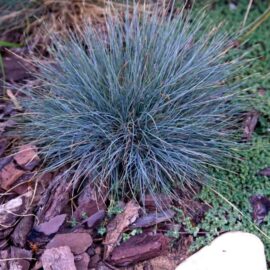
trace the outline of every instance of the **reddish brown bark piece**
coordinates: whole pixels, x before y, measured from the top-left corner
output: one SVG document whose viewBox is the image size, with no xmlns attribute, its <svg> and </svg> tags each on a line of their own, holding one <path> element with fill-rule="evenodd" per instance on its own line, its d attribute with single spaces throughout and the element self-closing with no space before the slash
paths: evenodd
<svg viewBox="0 0 270 270">
<path fill-rule="evenodd" d="M 2 250 L 4 251 L 0 251 L 0 269 L 3 270 L 9 270 L 8 263 L 9 262 L 5 260 L 9 258 L 9 254 L 8 250 Z"/>
<path fill-rule="evenodd" d="M 85 221 L 87 224 L 88 228 L 92 228 L 98 225 L 105 217 L 105 211 L 103 210 L 101 210 L 99 211 L 85 220 Z"/>
<path fill-rule="evenodd" d="M 168 242 L 169 244 L 168 238 L 161 234 L 152 235 L 148 234 L 141 234 L 130 238 L 130 239 L 120 245 L 113 250 L 110 259 L 110 263 L 117 266 L 125 266 L 156 257 L 164 254 L 168 249 Z"/>
<path fill-rule="evenodd" d="M 183 210 L 191 219 L 195 224 L 199 224 L 204 217 L 206 213 L 209 209 L 210 208 L 209 205 L 200 201 L 188 198 L 182 200 Z"/>
<path fill-rule="evenodd" d="M 91 256 L 89 265 L 90 269 L 97 269 L 98 262 L 99 263 L 101 260 L 101 256 L 97 254 L 96 254 L 92 256 Z"/>
<path fill-rule="evenodd" d="M 63 210 L 68 203 L 69 201 L 69 194 L 71 190 L 72 186 L 68 181 L 67 176 L 63 173 L 64 174 L 57 175 L 51 182 L 49 186 L 44 194 L 41 198 L 39 202 L 39 210 L 37 214 L 38 218 L 41 223 L 49 221 L 52 218 L 62 213 Z"/>
<path fill-rule="evenodd" d="M 32 252 L 29 250 L 19 248 L 12 246 L 10 249 L 10 258 L 19 258 L 16 260 L 11 260 L 9 263 L 9 269 L 16 270 L 28 270 L 30 266 L 30 262 L 32 258 Z M 20 258 L 22 259 L 19 259 Z"/>
<path fill-rule="evenodd" d="M 24 216 L 17 225 L 11 236 L 11 239 L 15 245 L 21 247 L 25 247 L 26 245 L 26 243 L 27 237 L 32 228 L 33 223 L 34 221 L 34 217 L 32 216 Z"/>
<path fill-rule="evenodd" d="M 262 176 L 265 176 L 270 177 L 270 167 L 266 167 L 268 168 L 265 168 L 261 170 L 260 170 L 258 174 Z"/>
<path fill-rule="evenodd" d="M 142 263 L 143 264 L 142 266 L 143 270 L 148 270 L 146 269 L 153 270 L 175 270 L 178 264 L 177 262 L 178 262 L 177 260 L 179 256 L 179 255 L 175 258 L 172 256 L 160 256 L 147 261 Z M 135 270 L 137 270 L 141 269 L 138 267 L 138 269 L 135 268 Z"/>
<path fill-rule="evenodd" d="M 4 153 L 6 149 L 8 142 L 6 139 L 0 139 L 0 155 L 1 157 Z"/>
<path fill-rule="evenodd" d="M 13 228 L 11 228 L 3 229 L 0 225 L 0 238 L 1 240 L 6 238 L 10 235 L 13 230 Z"/>
<path fill-rule="evenodd" d="M 7 249 L 7 247 L 9 244 L 7 239 L 2 239 L 4 240 L 0 240 L 0 250 L 4 250 L 6 247 Z M 0 268 L 1 270 L 1 266 Z"/>
<path fill-rule="evenodd" d="M 14 226 L 19 214 L 22 215 L 27 207 L 28 207 L 27 202 L 27 198 L 29 198 L 32 194 L 30 191 L 29 193 L 19 196 L 13 199 L 2 205 L 0 205 L 0 223 L 1 225 L 0 230 Z"/>
<path fill-rule="evenodd" d="M 2 170 L 7 164 L 8 164 L 12 162 L 12 157 L 3 157 L 5 158 L 1 158 L 0 161 L 0 174 Z"/>
<path fill-rule="evenodd" d="M 78 206 L 75 211 L 74 216 L 77 221 L 83 221 L 85 218 L 85 216 L 90 217 L 92 216 L 99 211 L 105 209 L 105 206 L 104 199 L 102 199 L 96 191 L 92 188 L 90 184 L 86 185 L 83 190 L 78 199 Z"/>
<path fill-rule="evenodd" d="M 256 111 L 252 111 L 247 114 L 244 125 L 244 131 L 243 138 L 246 140 L 250 140 L 257 124 L 260 114 L 260 113 Z"/>
<path fill-rule="evenodd" d="M 150 210 L 157 210 L 167 209 L 171 203 L 172 201 L 170 197 L 163 194 L 157 194 L 153 195 L 147 194 L 149 195 L 146 195 L 143 203 L 145 207 L 146 208 Z"/>
<path fill-rule="evenodd" d="M 46 235 L 50 235 L 56 233 L 64 222 L 66 218 L 66 214 L 61 214 L 63 215 L 58 215 L 54 217 L 50 220 L 41 224 L 33 226 L 36 231 L 44 233 Z"/>
<path fill-rule="evenodd" d="M 83 253 L 75 257 L 75 265 L 77 270 L 88 270 L 88 266 L 90 261 L 90 258 L 88 254 L 87 253 Z"/>
<path fill-rule="evenodd" d="M 33 186 L 33 180 L 36 180 L 35 176 L 33 172 L 26 172 L 20 177 L 19 177 L 13 185 L 12 191 L 17 193 L 18 194 L 22 194 L 26 193 L 29 187 L 29 186 Z"/>
<path fill-rule="evenodd" d="M 80 205 L 90 202 L 91 200 L 95 200 L 96 198 L 96 194 L 90 184 L 89 184 L 85 186 L 82 191 L 79 195 L 78 200 L 78 205 Z"/>
<path fill-rule="evenodd" d="M 49 196 L 44 196 L 44 194 L 46 194 L 51 183 L 53 182 L 54 176 L 52 173 L 44 173 L 38 176 L 33 179 L 37 185 L 36 193 L 34 198 L 33 203 L 38 204 L 39 204 L 41 208 L 43 206 L 39 203 L 42 201 L 42 198 L 48 199 Z M 20 180 L 19 178 L 18 182 Z M 39 221 L 42 222 L 42 220 Z"/>
<path fill-rule="evenodd" d="M 0 122 L 0 134 L 7 130 L 9 128 L 14 127 L 16 123 L 12 120 L 10 119 L 4 122 Z"/>
<path fill-rule="evenodd" d="M 96 268 L 90 270 L 112 270 L 112 269 L 116 270 L 117 268 L 116 269 L 108 266 L 107 267 L 106 263 L 105 263 L 101 261 L 101 262 L 98 263 L 96 267 Z"/>
<path fill-rule="evenodd" d="M 19 151 L 14 157 L 15 162 L 21 167 L 26 170 L 32 170 L 39 164 L 40 160 L 37 154 L 37 150 L 36 146 L 29 144 L 25 145 L 24 145 L 19 148 Z"/>
<path fill-rule="evenodd" d="M 139 209 L 140 209 L 139 205 L 133 201 L 128 202 L 125 207 L 123 212 L 119 214 L 108 224 L 106 237 L 103 243 L 105 245 L 104 258 L 104 259 L 108 258 L 108 257 L 116 245 L 117 245 L 124 230 L 138 218 L 139 214 Z"/>
<path fill-rule="evenodd" d="M 0 184 L 3 189 L 7 190 L 12 187 L 13 184 L 25 173 L 23 170 L 17 169 L 13 161 L 12 160 L 2 168 L 0 172 Z"/>
<path fill-rule="evenodd" d="M 74 261 L 74 257 L 69 247 L 67 246 L 62 246 L 62 247 L 47 249 L 43 254 L 41 258 L 42 262 L 42 267 L 43 265 L 44 270 L 76 270 L 75 264 Z"/>
<path fill-rule="evenodd" d="M 270 199 L 265 196 L 259 195 L 255 195 L 250 198 L 251 206 L 252 204 L 253 214 L 252 214 L 254 221 L 258 224 L 264 223 L 263 222 L 265 218 L 268 214 L 270 210 Z"/>
<path fill-rule="evenodd" d="M 15 82 L 23 80 L 30 77 L 30 74 L 29 69 L 32 67 L 24 61 L 22 59 L 24 58 L 21 58 L 13 54 L 9 54 L 6 58 L 5 56 L 3 60 L 4 63 L 5 75 L 7 81 L 11 82 Z"/>
<path fill-rule="evenodd" d="M 46 247 L 47 249 L 52 248 L 64 246 L 68 246 L 74 254 L 80 254 L 84 252 L 91 246 L 93 241 L 92 240 L 91 236 L 87 233 L 68 233 L 64 234 L 58 234 L 48 243 Z"/>
<path fill-rule="evenodd" d="M 75 209 L 74 215 L 75 219 L 80 222 L 81 220 L 82 222 L 85 218 L 85 216 L 88 217 L 92 216 L 99 212 L 100 211 L 102 211 L 105 207 L 103 203 L 104 202 L 94 201 L 96 200 L 92 200 L 88 203 L 85 203 L 81 205 L 80 204 L 76 210 Z"/>
<path fill-rule="evenodd" d="M 142 217 L 138 218 L 130 227 L 131 229 L 138 228 L 148 227 L 153 225 L 172 219 L 175 214 L 173 210 L 168 209 L 168 210 L 158 213 L 157 212 L 151 213 Z"/>
</svg>

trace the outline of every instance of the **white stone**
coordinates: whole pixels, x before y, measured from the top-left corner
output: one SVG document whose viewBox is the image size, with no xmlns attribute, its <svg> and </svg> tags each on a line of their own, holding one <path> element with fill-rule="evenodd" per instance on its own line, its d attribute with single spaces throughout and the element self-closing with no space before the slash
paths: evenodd
<svg viewBox="0 0 270 270">
<path fill-rule="evenodd" d="M 203 248 L 180 264 L 175 270 L 267 270 L 266 260 L 264 250 L 264 246 L 260 239 L 256 236 L 252 234 L 244 232 L 230 232 L 221 235 L 213 241 L 210 245 Z"/>
</svg>

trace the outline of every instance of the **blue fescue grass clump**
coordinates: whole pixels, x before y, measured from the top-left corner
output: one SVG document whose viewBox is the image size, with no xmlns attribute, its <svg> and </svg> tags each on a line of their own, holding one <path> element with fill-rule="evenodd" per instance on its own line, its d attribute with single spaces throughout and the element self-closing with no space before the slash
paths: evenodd
<svg viewBox="0 0 270 270">
<path fill-rule="evenodd" d="M 47 163 L 46 171 L 50 171 L 66 166 L 73 174 L 73 181 L 77 184 L 87 179 L 98 188 L 107 187 L 111 195 L 116 195 L 120 198 L 127 197 L 143 198 L 146 193 L 165 193 L 176 198 L 179 191 L 208 178 L 208 168 L 219 166 L 226 157 L 231 156 L 232 150 L 235 146 L 236 122 L 241 109 L 236 100 L 239 93 L 239 86 L 235 78 L 240 65 L 237 59 L 227 61 L 227 52 L 231 42 L 230 37 L 212 26 L 205 24 L 202 16 L 191 17 L 187 15 L 161 16 L 156 12 L 138 12 L 136 7 L 131 15 L 127 11 L 123 18 L 114 11 L 112 16 L 107 18 L 106 35 L 100 34 L 90 26 L 85 27 L 83 41 L 71 34 L 68 39 L 55 38 L 55 42 L 50 51 L 55 60 L 53 64 L 38 63 L 40 72 L 37 76 L 41 82 L 41 86 L 27 90 L 23 104 L 26 112 L 21 116 L 20 132 L 25 139 L 36 144 Z"/>
</svg>

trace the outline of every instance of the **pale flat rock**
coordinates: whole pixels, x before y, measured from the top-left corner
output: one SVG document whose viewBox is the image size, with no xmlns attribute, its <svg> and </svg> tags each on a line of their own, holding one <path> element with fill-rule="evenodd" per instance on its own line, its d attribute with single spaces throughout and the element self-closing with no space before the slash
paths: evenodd
<svg viewBox="0 0 270 270">
<path fill-rule="evenodd" d="M 175 270 L 267 270 L 266 260 L 264 252 L 264 246 L 260 239 L 256 236 L 252 234 L 243 232 L 230 232 L 222 235 L 215 239 L 210 245 L 205 247 L 187 259 L 178 266 Z"/>
</svg>

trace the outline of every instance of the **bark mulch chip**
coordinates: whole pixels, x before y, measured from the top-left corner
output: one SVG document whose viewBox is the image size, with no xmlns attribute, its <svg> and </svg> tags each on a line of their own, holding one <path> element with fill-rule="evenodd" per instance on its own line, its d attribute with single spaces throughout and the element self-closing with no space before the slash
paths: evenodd
<svg viewBox="0 0 270 270">
<path fill-rule="evenodd" d="M 266 167 L 268 168 L 265 168 L 259 171 L 258 174 L 262 176 L 265 176 L 270 177 L 270 167 Z"/>
<path fill-rule="evenodd" d="M 120 238 L 125 229 L 130 225 L 138 218 L 139 214 L 139 209 L 140 209 L 139 205 L 133 201 L 128 202 L 125 207 L 123 212 L 117 215 L 107 226 L 107 232 L 104 242 L 103 240 L 104 247 L 105 245 L 104 259 L 107 259 L 114 248 L 116 247 L 120 240 Z"/>
<path fill-rule="evenodd" d="M 258 111 L 250 111 L 246 116 L 246 118 L 244 124 L 244 130 L 243 139 L 249 141 L 250 141 L 253 133 L 258 122 L 258 121 L 260 114 Z"/>
<path fill-rule="evenodd" d="M 58 231 L 61 226 L 65 221 L 67 215 L 65 214 L 61 214 L 63 215 L 58 215 L 52 218 L 47 222 L 42 223 L 38 225 L 35 225 L 34 228 L 36 231 L 44 233 L 46 235 L 50 235 L 55 233 L 58 232 Z"/>
<path fill-rule="evenodd" d="M 130 238 L 130 239 L 116 247 L 112 252 L 109 261 L 112 264 L 118 266 L 125 266 L 156 257 L 165 254 L 168 250 L 169 239 L 162 234 L 157 234 L 153 235 L 149 234 L 141 234 Z"/>
<path fill-rule="evenodd" d="M 59 246 L 61 247 L 46 249 L 41 258 L 42 262 L 42 267 L 43 265 L 44 270 L 76 270 L 76 267 L 74 261 L 74 257 L 72 253 L 70 248 L 67 246 Z"/>
<path fill-rule="evenodd" d="M 82 253 L 86 251 L 92 244 L 93 243 L 92 238 L 89 233 L 66 233 L 64 234 L 59 234 L 55 235 L 53 239 L 47 244 L 46 249 L 47 249 L 64 246 L 69 246 L 72 252 L 77 255 Z"/>
</svg>

